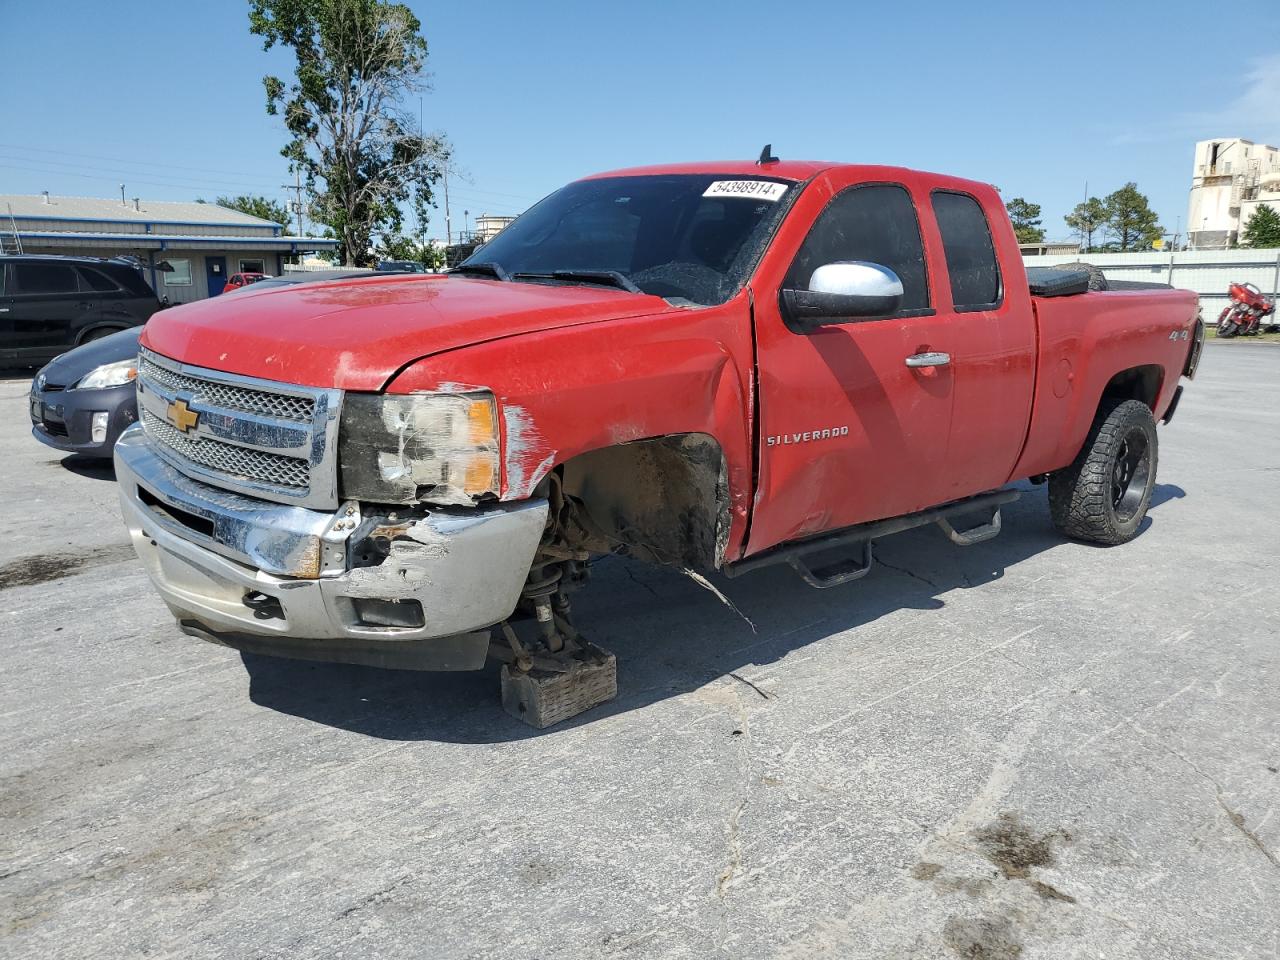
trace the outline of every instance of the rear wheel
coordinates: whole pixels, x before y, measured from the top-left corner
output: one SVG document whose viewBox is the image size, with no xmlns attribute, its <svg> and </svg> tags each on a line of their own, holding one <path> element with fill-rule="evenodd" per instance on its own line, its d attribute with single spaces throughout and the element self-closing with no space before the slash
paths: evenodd
<svg viewBox="0 0 1280 960">
<path fill-rule="evenodd" d="M 1101 544 L 1112 545 L 1128 542 L 1136 535 L 1148 509 L 1155 481 L 1158 456 L 1156 425 L 1150 409 L 1142 401 L 1128 400 L 1104 407 L 1095 421 L 1083 449 L 1071 465 L 1051 475 L 1049 483 L 1049 501 L 1052 520 L 1060 531 L 1072 538 Z"/>
</svg>

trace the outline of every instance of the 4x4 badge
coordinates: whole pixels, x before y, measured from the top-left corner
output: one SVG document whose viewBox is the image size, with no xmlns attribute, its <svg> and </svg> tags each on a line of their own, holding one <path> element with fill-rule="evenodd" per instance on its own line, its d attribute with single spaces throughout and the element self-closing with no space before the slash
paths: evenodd
<svg viewBox="0 0 1280 960">
<path fill-rule="evenodd" d="M 199 413 L 190 409 L 185 400 L 176 399 L 167 406 L 166 417 L 171 424 L 184 434 L 197 425 L 199 420 Z"/>
</svg>

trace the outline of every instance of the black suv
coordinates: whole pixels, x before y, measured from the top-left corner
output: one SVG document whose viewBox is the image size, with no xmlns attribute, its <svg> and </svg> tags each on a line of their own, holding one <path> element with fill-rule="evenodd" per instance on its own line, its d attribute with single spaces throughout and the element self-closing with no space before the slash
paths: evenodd
<svg viewBox="0 0 1280 960">
<path fill-rule="evenodd" d="M 155 294 L 135 266 L 127 261 L 82 257 L 21 255 L 0 257 L 0 365 L 36 365 L 78 345 L 145 322 L 160 306 Z"/>
</svg>

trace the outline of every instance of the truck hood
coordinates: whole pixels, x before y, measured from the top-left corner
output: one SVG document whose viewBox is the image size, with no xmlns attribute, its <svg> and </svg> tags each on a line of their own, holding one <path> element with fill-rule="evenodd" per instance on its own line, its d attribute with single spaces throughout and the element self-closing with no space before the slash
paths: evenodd
<svg viewBox="0 0 1280 960">
<path fill-rule="evenodd" d="M 559 327 L 666 312 L 676 309 L 659 297 L 599 287 L 500 281 L 452 276 L 410 275 L 308 283 L 256 292 L 251 288 L 156 313 L 147 324 L 142 345 L 167 357 L 200 367 L 301 385 L 362 391 L 378 391 L 403 367 L 420 358 L 462 346 Z"/>
</svg>

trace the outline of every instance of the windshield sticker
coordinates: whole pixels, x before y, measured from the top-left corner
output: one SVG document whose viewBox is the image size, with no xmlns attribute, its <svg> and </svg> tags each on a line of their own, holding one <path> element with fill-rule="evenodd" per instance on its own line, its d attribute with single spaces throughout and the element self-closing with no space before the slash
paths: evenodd
<svg viewBox="0 0 1280 960">
<path fill-rule="evenodd" d="M 704 193 L 703 197 L 738 197 L 776 202 L 784 195 L 788 188 L 787 184 L 761 180 L 728 180 L 712 182 Z"/>
</svg>

